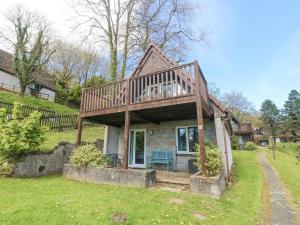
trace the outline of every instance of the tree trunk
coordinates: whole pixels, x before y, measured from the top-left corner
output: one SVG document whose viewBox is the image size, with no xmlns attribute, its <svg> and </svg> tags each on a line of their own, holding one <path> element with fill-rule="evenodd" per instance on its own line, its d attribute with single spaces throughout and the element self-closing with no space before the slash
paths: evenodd
<svg viewBox="0 0 300 225">
<path fill-rule="evenodd" d="M 272 139 L 272 149 L 273 159 L 275 160 L 276 159 L 275 154 L 275 145 L 276 139 L 275 141 L 275 137 L 273 134 Z"/>
<path fill-rule="evenodd" d="M 19 96 L 23 97 L 25 94 L 27 86 L 23 86 L 21 85 L 20 87 L 21 89 L 19 93 Z"/>
</svg>

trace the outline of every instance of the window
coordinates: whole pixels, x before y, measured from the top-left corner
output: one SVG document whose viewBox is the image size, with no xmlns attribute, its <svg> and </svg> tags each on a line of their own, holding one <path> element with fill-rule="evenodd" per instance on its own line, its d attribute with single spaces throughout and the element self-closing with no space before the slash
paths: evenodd
<svg viewBox="0 0 300 225">
<path fill-rule="evenodd" d="M 195 152 L 195 148 L 194 150 L 195 144 L 199 144 L 198 131 L 197 126 L 191 126 L 189 127 L 180 127 L 176 128 L 176 134 L 177 148 L 177 152 L 180 153 L 191 153 Z"/>
</svg>

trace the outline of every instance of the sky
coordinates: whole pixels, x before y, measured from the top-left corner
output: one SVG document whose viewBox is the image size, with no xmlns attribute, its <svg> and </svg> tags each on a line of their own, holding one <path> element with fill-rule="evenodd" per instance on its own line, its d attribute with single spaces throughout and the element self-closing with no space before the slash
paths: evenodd
<svg viewBox="0 0 300 225">
<path fill-rule="evenodd" d="M 232 91 L 240 91 L 259 109 L 263 100 L 270 99 L 274 101 L 278 107 L 282 107 L 289 93 L 293 89 L 300 91 L 300 28 L 299 24 L 300 18 L 300 0 L 254 0 L 250 1 L 240 0 L 196 0 L 200 7 L 196 15 L 197 19 L 193 23 L 193 29 L 203 29 L 208 33 L 207 42 L 200 45 L 191 43 L 190 47 L 187 53 L 187 62 L 197 59 L 208 82 L 215 82 L 223 94 Z M 0 13 L 6 12 L 9 8 L 21 3 L 30 9 L 38 11 L 46 16 L 51 24 L 56 36 L 72 41 L 79 41 L 79 35 L 70 29 L 72 22 L 73 12 L 70 6 L 70 2 L 66 0 L 0 0 Z M 3 16 L 0 15 L 0 26 L 5 26 Z M 0 48 L 6 48 L 1 42 Z"/>
</svg>

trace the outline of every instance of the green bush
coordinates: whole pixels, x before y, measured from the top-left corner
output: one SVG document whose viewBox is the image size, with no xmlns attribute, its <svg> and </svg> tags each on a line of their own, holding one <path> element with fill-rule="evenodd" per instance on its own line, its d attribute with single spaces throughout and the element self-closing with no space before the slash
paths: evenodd
<svg viewBox="0 0 300 225">
<path fill-rule="evenodd" d="M 206 176 L 214 176 L 218 174 L 219 173 L 222 166 L 221 152 L 219 148 L 211 143 L 207 143 L 205 144 L 206 154 L 206 163 L 205 161 L 206 169 Z M 196 164 L 200 169 L 200 157 L 198 153 L 197 155 L 197 160 Z M 199 152 L 199 145 L 196 145 L 195 148 L 196 152 Z"/>
<path fill-rule="evenodd" d="M 245 150 L 252 151 L 256 150 L 257 148 L 257 147 L 253 142 L 249 141 L 250 142 L 247 142 L 245 146 Z"/>
<path fill-rule="evenodd" d="M 232 136 L 231 141 L 232 145 L 232 149 L 234 150 L 238 150 L 239 149 L 238 138 L 236 136 Z"/>
<path fill-rule="evenodd" d="M 0 109 L 0 155 L 1 155 L 7 158 L 11 158 L 18 157 L 23 154 L 28 152 L 37 151 L 39 146 L 44 142 L 45 138 L 45 133 L 47 129 L 41 126 L 40 123 L 41 113 L 36 111 L 31 113 L 28 117 L 24 117 L 22 113 L 21 107 L 22 105 L 18 103 L 14 103 L 14 107 L 12 112 L 11 119 L 8 119 L 8 117 L 6 109 Z"/>
<path fill-rule="evenodd" d="M 70 162 L 72 166 L 73 165 L 77 167 L 105 167 L 108 165 L 109 161 L 107 157 L 102 153 L 100 149 L 99 150 L 96 146 L 89 144 L 87 145 L 83 145 L 76 148 L 72 154 L 70 158 Z"/>
<path fill-rule="evenodd" d="M 11 175 L 14 169 L 14 164 L 10 163 L 6 158 L 0 156 L 0 177 L 4 176 L 8 176 Z"/>
</svg>

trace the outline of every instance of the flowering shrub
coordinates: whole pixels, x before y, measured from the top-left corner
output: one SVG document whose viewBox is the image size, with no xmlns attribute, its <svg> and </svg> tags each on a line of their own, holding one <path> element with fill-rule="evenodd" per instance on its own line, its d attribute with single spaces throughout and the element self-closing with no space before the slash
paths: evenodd
<svg viewBox="0 0 300 225">
<path fill-rule="evenodd" d="M 207 143 L 205 144 L 206 154 L 206 163 L 205 161 L 206 169 L 206 175 L 209 176 L 214 176 L 218 174 L 219 173 L 222 166 L 221 152 L 220 151 L 218 147 L 219 146 L 214 145 L 211 143 Z M 200 169 L 200 157 L 198 153 L 197 155 L 197 160 L 196 164 Z M 199 145 L 196 145 L 195 148 L 196 152 L 199 152 Z"/>
<path fill-rule="evenodd" d="M 108 165 L 109 161 L 107 157 L 95 146 L 90 144 L 86 145 L 83 145 L 76 148 L 72 154 L 70 160 L 71 165 L 73 165 L 79 167 L 105 167 Z"/>
</svg>

